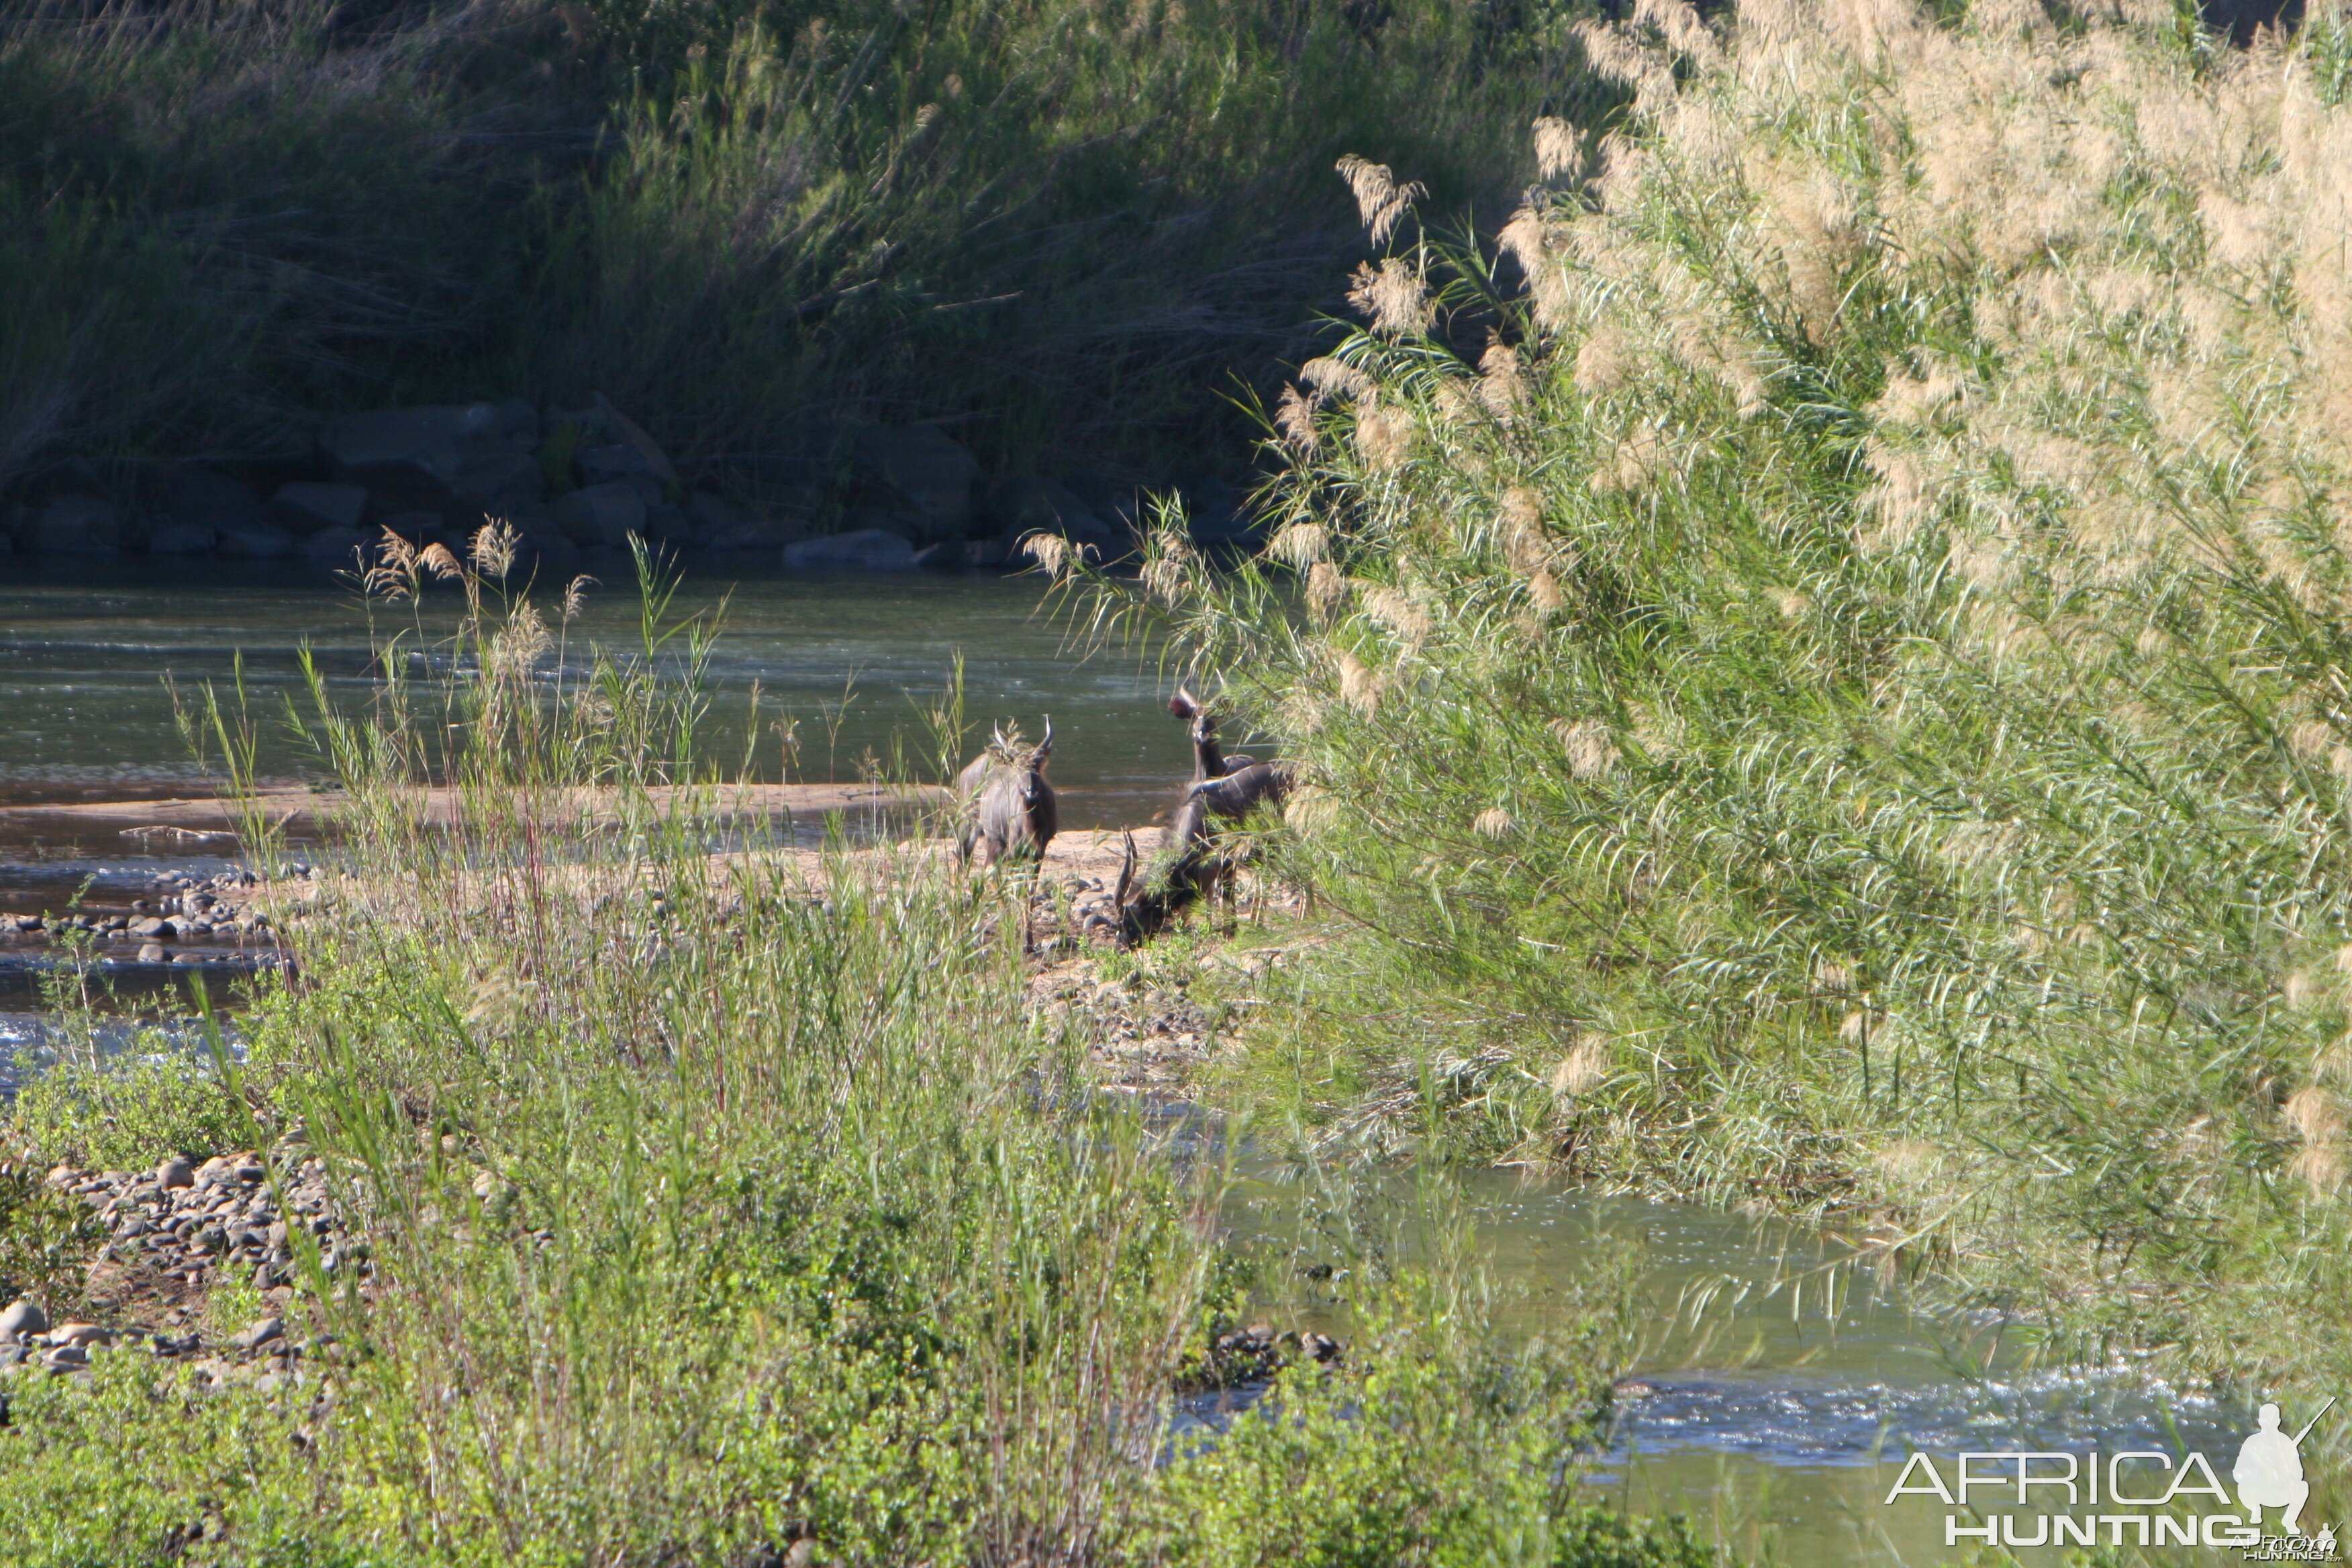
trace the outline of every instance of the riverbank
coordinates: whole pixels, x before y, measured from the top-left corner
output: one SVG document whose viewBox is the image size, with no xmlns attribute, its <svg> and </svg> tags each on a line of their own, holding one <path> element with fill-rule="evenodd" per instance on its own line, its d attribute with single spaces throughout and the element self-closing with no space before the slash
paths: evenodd
<svg viewBox="0 0 2352 1568">
<path fill-rule="evenodd" d="M 709 855 L 707 818 L 625 845 L 574 818 L 562 834 L 520 832 L 521 801 L 505 797 L 406 839 L 355 835 L 333 873 L 298 879 L 270 895 L 296 970 L 258 979 L 235 1020 L 242 1058 L 170 1104 L 96 1070 L 50 1086 L 44 1137 L 114 1139 L 98 1173 L 11 1176 L 8 1237 L 103 1215 L 105 1309 L 69 1329 L 62 1302 L 6 1391 L 14 1462 L 0 1478 L 0 1518 L 32 1563 L 84 1560 L 125 1542 L 236 1561 L 397 1540 L 404 1561 L 475 1562 L 485 1540 L 629 1561 L 879 1561 L 1028 1553 L 1244 1564 L 1373 1538 L 1407 1555 L 1540 1531 L 1561 1565 L 1704 1562 L 1685 1538 L 1575 1500 L 1556 1482 L 1607 1401 L 1595 1319 L 1530 1346 L 1433 1306 L 1444 1272 L 1377 1273 L 1334 1289 L 1228 1247 L 1195 1219 L 1216 1204 L 1216 1172 L 1173 1157 L 1166 1131 L 1091 1092 L 1087 1019 L 1039 1004 L 1028 889 L 1005 876 L 964 876 L 927 848 L 836 850 L 813 884 L 788 853 Z M 1287 1415 L 1258 1439 L 1247 1418 L 1214 1457 L 1171 1451 L 1166 1435 L 1179 1392 L 1275 1370 Z M 222 1158 L 170 1164 L 198 1130 Z M 1302 1282 L 1325 1302 L 1304 1322 Z"/>
</svg>

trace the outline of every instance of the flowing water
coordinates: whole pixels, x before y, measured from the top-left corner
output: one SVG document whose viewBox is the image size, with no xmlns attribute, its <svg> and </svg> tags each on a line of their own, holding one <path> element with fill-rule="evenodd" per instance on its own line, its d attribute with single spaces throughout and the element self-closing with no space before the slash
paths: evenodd
<svg viewBox="0 0 2352 1568">
<path fill-rule="evenodd" d="M 1632 1258 L 1653 1311 L 1639 1378 L 1625 1384 L 1612 1441 L 1586 1484 L 1638 1508 L 1681 1510 L 1750 1554 L 1802 1567 L 1946 1561 L 1942 1509 L 1914 1499 L 1881 1503 L 1912 1448 L 1944 1456 L 2009 1447 L 2233 1451 L 2244 1414 L 2129 1378 L 2030 1370 L 1995 1319 L 1921 1311 L 1855 1263 L 1835 1238 L 1690 1206 L 1646 1204 L 1493 1175 L 1471 1180 L 1455 1199 L 1517 1325 L 1540 1329 L 1596 1257 Z M 928 722 L 961 658 L 966 715 L 979 725 L 1013 718 L 1034 735 L 1050 714 L 1066 825 L 1111 826 L 1149 818 L 1190 764 L 1182 729 L 1163 711 L 1168 678 L 1128 657 L 1077 657 L 1034 581 L 976 577 L 801 578 L 739 572 L 689 576 L 679 606 L 728 599 L 710 668 L 713 702 L 702 745 L 765 779 L 854 778 L 865 755 L 929 754 Z M 301 700 L 299 655 L 309 648 L 337 701 L 362 700 L 373 658 L 368 625 L 346 591 L 298 569 L 156 562 L 89 569 L 17 563 L 0 573 L 0 805 L 158 795 L 205 787 L 174 721 L 173 691 L 243 681 L 253 712 Z M 0 907 L 125 906 L 161 876 L 211 876 L 229 864 L 216 858 L 158 855 L 121 839 L 79 840 L 0 841 Z M 0 998 L 0 1056 L 30 1064 L 58 1047 L 120 1052 L 193 1047 L 166 991 L 131 1006 L 165 1023 L 161 1036 L 121 1018 L 90 1039 L 64 1040 L 22 986 Z M 1290 1247 L 1305 1264 L 1326 1242 L 1310 1194 L 1270 1167 L 1249 1173 L 1231 1211 L 1236 1228 Z M 637 634 L 635 595 L 618 583 L 594 592 L 569 642 L 629 642 Z M 262 773 L 280 780 L 318 776 L 318 763 L 273 722 L 260 731 Z M 425 646 L 447 634 L 459 603 L 444 593 L 415 611 L 378 612 L 378 632 L 406 623 Z M 1235 1397 L 1195 1401 L 1184 1420 L 1208 1429 L 1232 1418 Z"/>
</svg>

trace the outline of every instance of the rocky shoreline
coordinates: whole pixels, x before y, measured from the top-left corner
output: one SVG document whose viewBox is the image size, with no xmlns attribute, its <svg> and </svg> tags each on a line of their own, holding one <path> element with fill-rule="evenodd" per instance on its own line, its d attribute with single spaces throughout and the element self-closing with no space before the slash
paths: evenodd
<svg viewBox="0 0 2352 1568">
<path fill-rule="evenodd" d="M 45 1184 L 88 1205 L 108 1233 L 91 1269 L 86 1297 L 95 1315 L 112 1321 L 52 1321 L 36 1302 L 21 1300 L 0 1310 L 0 1373 L 42 1371 L 58 1375 L 89 1370 L 94 1353 L 142 1353 L 185 1364 L 205 1383 L 246 1382 L 266 1389 L 293 1380 L 305 1359 L 332 1358 L 334 1335 L 290 1330 L 301 1236 L 310 1237 L 322 1278 L 368 1279 L 374 1271 L 367 1242 L 353 1236 L 331 1202 L 322 1163 L 290 1148 L 278 1151 L 281 1180 L 271 1184 L 269 1166 L 252 1150 L 228 1153 L 194 1164 L 175 1156 L 145 1172 L 51 1170 Z M 225 1276 L 248 1280 L 267 1307 L 265 1314 L 234 1332 L 208 1340 L 199 1321 L 205 1293 Z"/>
<path fill-rule="evenodd" d="M 651 436 L 600 395 L 582 406 L 540 405 L 518 400 L 382 409 L 320 419 L 306 451 L 205 463 L 114 464 L 56 461 L 16 479 L 0 497 L 0 558 L 207 557 L 308 564 L 320 572 L 363 568 L 382 559 L 387 534 L 420 552 L 437 544 L 465 557 L 486 522 L 497 519 L 515 531 L 512 570 L 562 572 L 595 552 L 625 549 L 632 540 L 719 558 L 760 557 L 791 571 L 872 571 L 1025 568 L 1021 541 L 1036 532 L 1058 534 L 1096 559 L 1113 563 L 1132 552 L 1147 501 L 1137 488 L 1081 469 L 1058 479 L 1034 475 L 988 476 L 969 451 L 938 426 L 811 420 L 776 450 L 718 459 L 685 474 Z M 1198 542 L 1213 547 L 1240 541 L 1252 526 L 1231 488 L 1205 479 L 1181 488 Z"/>
</svg>

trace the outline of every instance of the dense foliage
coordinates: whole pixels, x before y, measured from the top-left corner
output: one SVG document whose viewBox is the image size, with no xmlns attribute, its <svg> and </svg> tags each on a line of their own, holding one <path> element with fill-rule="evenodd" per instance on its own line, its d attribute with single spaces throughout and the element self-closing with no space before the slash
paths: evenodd
<svg viewBox="0 0 2352 1568">
<path fill-rule="evenodd" d="M 0 482 L 43 453 L 108 457 L 299 450 L 310 416 L 347 406 L 520 396 L 573 407 L 600 390 L 649 427 L 689 469 L 777 447 L 811 415 L 947 419 L 988 458 L 1031 461 L 1058 451 L 1164 475 L 1240 456 L 1223 396 L 1300 344 L 1353 224 L 1321 174 L 1346 147 L 1409 160 L 1452 202 L 1508 200 L 1515 128 L 1589 85 L 1566 31 L 1574 5 L 1025 0 L 721 0 L 648 6 L 617 0 L 250 4 L 43 0 L 0 20 Z"/>
<path fill-rule="evenodd" d="M 1304 373 L 1276 409 L 1280 533 L 1239 578 L 1204 572 L 1172 531 L 1118 611 L 1164 616 L 1188 654 L 1223 668 L 1304 764 L 1288 822 L 1318 890 L 1366 934 L 1322 968 L 1318 1030 L 1267 1042 L 1259 1064 L 1326 1123 L 1402 1135 L 1447 1105 L 1457 1138 L 1654 1188 L 1879 1219 L 1878 1243 L 2112 1343 L 2185 1343 L 2211 1369 L 2337 1367 L 2345 1267 L 2352 744 L 2352 563 L 2342 521 L 2352 475 L 2352 123 L 2343 19 L 2319 13 L 2296 42 L 2221 51 L 2161 5 L 2116 14 L 1757 0 L 1716 17 L 1649 0 L 1627 22 L 1588 28 L 1586 48 L 1637 100 L 1622 130 L 1536 125 L 1546 180 L 1488 256 L 1417 232 L 1393 172 L 1354 167 L 1358 193 L 1399 235 L 1354 289 L 1368 327 Z"/>
</svg>

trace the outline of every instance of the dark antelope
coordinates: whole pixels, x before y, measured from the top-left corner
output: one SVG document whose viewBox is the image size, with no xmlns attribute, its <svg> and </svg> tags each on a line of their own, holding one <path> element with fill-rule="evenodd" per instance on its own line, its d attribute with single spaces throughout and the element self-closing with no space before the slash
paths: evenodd
<svg viewBox="0 0 2352 1568">
<path fill-rule="evenodd" d="M 1239 820 L 1262 805 L 1279 806 L 1289 784 L 1288 770 L 1280 763 L 1257 763 L 1244 755 L 1224 755 L 1218 747 L 1213 716 L 1202 701 L 1181 686 L 1169 706 L 1172 713 L 1190 721 L 1194 752 L 1194 773 L 1171 810 L 1160 856 L 1145 875 L 1132 836 L 1127 836 L 1124 861 L 1114 896 L 1118 939 L 1129 946 L 1157 932 L 1184 909 L 1222 889 L 1230 898 L 1242 853 L 1221 845 L 1212 827 L 1212 818 Z"/>
<path fill-rule="evenodd" d="M 1044 773 L 1054 745 L 1052 722 L 1048 718 L 1043 738 L 1033 749 L 1023 746 L 1017 729 L 1009 736 L 999 725 L 988 747 L 959 773 L 955 786 L 961 826 L 958 848 L 962 857 L 988 866 L 1009 858 L 1040 860 L 1058 828 L 1057 797 Z"/>
<path fill-rule="evenodd" d="M 1287 771 L 1278 763 L 1258 763 L 1245 754 L 1224 755 L 1218 745 L 1214 716 L 1205 704 L 1181 685 L 1169 704 L 1171 713 L 1190 721 L 1195 766 L 1182 800 L 1200 799 L 1211 817 L 1238 820 L 1262 805 L 1281 805 L 1289 784 Z"/>
</svg>

